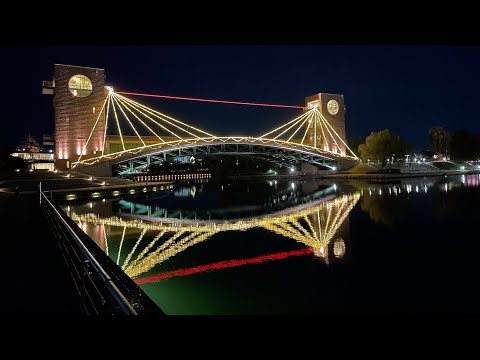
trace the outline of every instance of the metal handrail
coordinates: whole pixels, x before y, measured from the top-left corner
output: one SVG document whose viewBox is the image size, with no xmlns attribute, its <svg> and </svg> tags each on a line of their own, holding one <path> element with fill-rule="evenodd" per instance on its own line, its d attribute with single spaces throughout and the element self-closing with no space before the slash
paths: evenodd
<svg viewBox="0 0 480 360">
<path fill-rule="evenodd" d="M 86 258 L 105 286 L 108 292 L 112 297 L 115 302 L 120 308 L 124 315 L 138 315 L 132 306 L 118 288 L 110 277 L 86 247 L 75 232 L 47 197 L 40 189 L 40 202 L 44 201 L 46 203 L 68 231 Z"/>
</svg>

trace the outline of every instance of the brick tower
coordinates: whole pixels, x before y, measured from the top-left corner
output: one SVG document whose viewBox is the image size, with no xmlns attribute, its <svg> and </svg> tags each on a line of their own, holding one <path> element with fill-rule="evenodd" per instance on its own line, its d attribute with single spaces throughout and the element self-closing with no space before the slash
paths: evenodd
<svg viewBox="0 0 480 360">
<path fill-rule="evenodd" d="M 346 142 L 345 119 L 345 115 L 344 96 L 337 94 L 319 93 L 305 98 L 306 102 L 306 112 L 316 106 L 319 111 L 340 137 Z M 333 134 L 335 134 L 331 129 L 324 129 L 325 139 L 322 135 L 322 129 L 317 126 L 317 147 L 330 150 L 331 151 L 345 153 L 346 149 L 345 145 L 336 138 L 339 148 L 330 134 L 328 130 Z M 306 144 L 313 146 L 314 132 L 315 127 L 311 126 L 308 131 L 305 141 Z"/>
<path fill-rule="evenodd" d="M 105 121 L 105 110 L 99 115 L 106 98 L 107 92 L 105 88 L 105 75 L 103 69 L 57 64 L 55 63 L 53 81 L 43 81 L 43 94 L 53 94 L 55 147 L 55 169 L 67 169 L 71 167 L 72 162 L 76 161 L 81 153 L 86 157 L 92 156 L 103 148 L 103 141 Z M 96 122 L 98 122 L 86 148 L 85 145 Z"/>
</svg>

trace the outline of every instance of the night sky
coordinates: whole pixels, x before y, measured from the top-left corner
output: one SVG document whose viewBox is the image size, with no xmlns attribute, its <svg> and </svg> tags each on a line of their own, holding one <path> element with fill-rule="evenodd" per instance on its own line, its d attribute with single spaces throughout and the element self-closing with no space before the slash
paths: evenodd
<svg viewBox="0 0 480 360">
<path fill-rule="evenodd" d="M 305 97 L 321 92 L 344 94 L 347 109 L 346 118 L 347 138 L 351 140 L 388 127 L 420 151 L 428 146 L 428 128 L 433 125 L 443 126 L 451 132 L 462 126 L 473 132 L 480 132 L 480 90 L 480 46 L 383 46 L 379 45 L 333 46 L 314 45 L 290 46 L 243 45 L 149 46 L 2 46 L 3 57 L 0 61 L 3 70 L 1 93 L 3 107 L 0 145 L 15 146 L 24 134 L 29 132 L 39 137 L 44 133 L 52 133 L 52 97 L 41 93 L 42 80 L 52 80 L 54 63 L 104 68 L 107 76 L 106 82 L 117 90 L 158 94 L 273 103 L 303 106 Z M 299 115 L 301 109 L 279 109 L 131 97 L 164 113 L 218 135 L 259 135 Z"/>
</svg>

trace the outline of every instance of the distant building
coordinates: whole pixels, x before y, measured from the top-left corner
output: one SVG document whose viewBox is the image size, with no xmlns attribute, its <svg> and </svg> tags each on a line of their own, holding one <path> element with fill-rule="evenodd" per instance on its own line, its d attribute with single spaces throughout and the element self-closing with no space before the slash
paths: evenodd
<svg viewBox="0 0 480 360">
<path fill-rule="evenodd" d="M 54 163 L 55 159 L 54 154 L 54 145 L 53 136 L 44 134 L 41 149 L 39 152 L 34 153 L 28 152 L 24 149 L 17 149 L 15 152 L 11 153 L 11 156 L 22 158 L 28 164 L 30 169 L 47 170 L 54 171 Z"/>
<path fill-rule="evenodd" d="M 43 152 L 52 153 L 54 153 L 55 148 L 55 144 L 54 137 L 52 134 L 43 134 L 42 149 Z"/>
</svg>

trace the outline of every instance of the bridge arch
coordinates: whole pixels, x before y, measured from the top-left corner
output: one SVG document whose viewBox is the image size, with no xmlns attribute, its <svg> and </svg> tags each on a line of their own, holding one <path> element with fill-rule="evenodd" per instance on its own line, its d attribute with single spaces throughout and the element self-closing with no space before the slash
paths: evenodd
<svg viewBox="0 0 480 360">
<path fill-rule="evenodd" d="M 76 168 L 80 171 L 99 176 L 124 175 L 153 164 L 158 163 L 185 156 L 199 156 L 213 154 L 250 154 L 272 159 L 276 162 L 287 165 L 292 164 L 306 163 L 331 169 L 341 168 L 344 163 L 356 163 L 357 158 L 320 150 L 312 146 L 288 142 L 284 140 L 249 137 L 210 137 L 198 139 L 188 139 L 146 146 L 142 148 L 133 149 L 126 152 L 120 152 L 86 160 Z"/>
</svg>

